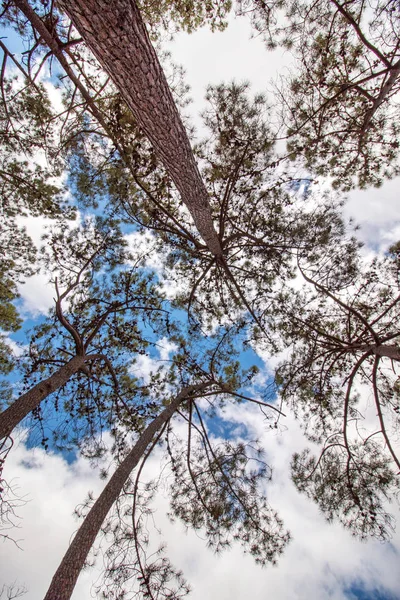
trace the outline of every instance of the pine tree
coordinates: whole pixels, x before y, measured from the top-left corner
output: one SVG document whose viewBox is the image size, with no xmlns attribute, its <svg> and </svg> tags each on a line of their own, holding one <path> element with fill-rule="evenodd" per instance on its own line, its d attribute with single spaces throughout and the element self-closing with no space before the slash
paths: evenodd
<svg viewBox="0 0 400 600">
<path fill-rule="evenodd" d="M 49 242 L 50 249 L 46 267 L 55 271 L 56 303 L 52 318 L 36 328 L 31 340 L 24 378 L 27 390 L 0 414 L 0 438 L 7 437 L 32 410 L 41 421 L 41 402 L 56 391 L 55 402 L 62 414 L 62 422 L 69 421 L 73 437 L 81 439 L 88 431 L 97 432 L 96 415 L 101 414 L 107 424 L 112 424 L 112 410 L 125 413 L 124 396 L 132 384 L 126 366 L 127 356 L 146 351 L 147 343 L 141 329 L 145 322 L 157 321 L 160 329 L 166 311 L 150 277 L 133 268 L 121 268 L 121 263 L 129 258 L 115 223 L 109 224 L 97 229 L 90 223 L 81 228 L 57 232 Z M 68 438 L 64 425 L 56 438 L 57 445 L 66 446 Z M 83 432 L 79 432 L 80 417 L 84 421 Z M 101 275 L 97 271 L 107 268 L 112 271 Z M 47 437 L 41 441 L 47 447 Z"/>
<path fill-rule="evenodd" d="M 184 400 L 202 390 L 207 384 L 202 383 L 184 388 L 156 418 L 149 424 L 136 443 L 118 467 L 84 520 L 56 571 L 44 600 L 54 599 L 65 600 L 70 598 L 79 575 L 84 565 L 90 550 L 105 519 L 112 506 L 117 500 L 121 491 L 132 471 L 142 458 L 147 449 L 160 429 L 164 429 L 168 422 Z"/>
<path fill-rule="evenodd" d="M 156 152 L 175 184 L 184 202 L 190 211 L 196 226 L 212 254 L 220 257 L 221 251 L 220 241 L 214 227 L 207 192 L 196 165 L 189 141 L 163 72 L 136 4 L 132 2 L 128 4 L 122 2 L 113 4 L 112 8 L 108 5 L 69 3 L 63 5 L 78 30 L 112 80 L 116 85 L 135 118 L 151 142 Z M 42 28 L 43 24 L 26 0 L 15 0 L 15 4 L 35 26 Z"/>
<path fill-rule="evenodd" d="M 398 364 L 400 360 L 398 314 L 400 306 L 398 249 L 396 245 L 387 257 L 375 260 L 354 278 L 350 277 L 346 284 L 336 281 L 331 272 L 319 273 L 317 268 L 301 271 L 307 286 L 301 293 L 285 293 L 277 299 L 275 316 L 280 315 L 274 324 L 291 355 L 277 369 L 276 379 L 282 399 L 290 405 L 299 418 L 309 439 L 323 445 L 319 459 L 308 450 L 294 456 L 293 475 L 296 485 L 318 503 L 328 519 L 338 518 L 359 537 L 373 536 L 386 539 L 393 525 L 393 519 L 387 511 L 385 501 L 395 499 L 399 486 L 397 474 L 400 468 L 400 459 L 393 434 L 399 426 Z M 370 414 L 367 400 L 372 395 L 374 408 Z"/>
<path fill-rule="evenodd" d="M 187 591 L 181 576 L 177 576 L 178 590 L 172 592 L 170 582 L 175 571 L 167 560 L 150 565 L 146 562 L 139 522 L 138 485 L 144 464 L 157 444 L 165 439 L 164 445 L 175 482 L 171 487 L 171 513 L 187 525 L 204 531 L 209 544 L 219 552 L 236 541 L 261 564 L 274 563 L 291 537 L 277 514 L 270 506 L 260 487 L 270 476 L 270 470 L 263 460 L 262 451 L 257 442 L 247 444 L 231 442 L 216 444 L 210 440 L 205 424 L 206 412 L 195 401 L 206 396 L 215 411 L 218 405 L 240 398 L 259 402 L 236 392 L 250 382 L 255 373 L 253 369 L 243 371 L 239 368 L 228 378 L 229 363 L 234 352 L 228 331 L 217 335 L 206 352 L 191 351 L 185 336 L 181 338 L 181 347 L 165 377 L 170 382 L 167 388 L 157 377 L 149 385 L 159 406 L 166 406 L 147 426 L 132 448 L 125 439 L 119 465 L 96 502 L 85 515 L 83 522 L 52 580 L 46 598 L 69 598 L 95 538 L 102 528 L 115 538 L 106 556 L 107 571 L 105 575 L 106 595 L 131 593 L 132 570 L 139 576 L 134 588 L 144 597 L 179 597 Z M 188 438 L 184 442 L 174 431 L 172 417 L 179 415 L 187 422 Z M 262 403 L 271 416 L 280 411 L 267 403 Z M 113 504 L 119 500 L 116 516 L 112 513 L 106 518 Z M 131 509 L 123 505 L 133 499 L 134 504 Z M 140 461 L 141 465 L 134 475 L 131 471 Z M 174 394 L 170 391 L 180 385 L 185 385 Z M 133 562 L 127 557 L 134 554 Z"/>
<path fill-rule="evenodd" d="M 393 0 L 386 2 L 375 0 L 367 3 L 362 1 L 324 0 L 314 3 L 304 0 L 287 0 L 276 4 L 253 2 L 250 10 L 255 28 L 264 35 L 269 45 L 283 44 L 293 52 L 296 60 L 293 72 L 287 77 L 282 77 L 282 85 L 277 97 L 287 130 L 288 152 L 295 156 L 302 155 L 310 169 L 318 174 L 332 176 L 336 186 L 346 189 L 355 186 L 380 185 L 385 178 L 399 174 L 399 110 L 396 98 L 400 87 L 400 68 L 399 37 L 400 17 L 397 3 Z"/>
</svg>

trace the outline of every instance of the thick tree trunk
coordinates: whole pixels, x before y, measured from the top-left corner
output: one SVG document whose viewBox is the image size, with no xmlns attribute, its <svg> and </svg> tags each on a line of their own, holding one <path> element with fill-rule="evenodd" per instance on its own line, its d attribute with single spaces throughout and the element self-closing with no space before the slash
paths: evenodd
<svg viewBox="0 0 400 600">
<path fill-rule="evenodd" d="M 156 434 L 173 415 L 183 401 L 191 394 L 202 390 L 209 384 L 205 383 L 184 388 L 170 404 L 149 425 L 130 452 L 116 470 L 81 525 L 54 576 L 44 600 L 68 600 L 71 596 L 78 577 L 84 565 L 85 561 L 106 516 L 119 495 L 125 483 Z"/>
<path fill-rule="evenodd" d="M 40 382 L 24 394 L 19 397 L 15 402 L 0 414 L 0 439 L 8 436 L 17 425 L 48 396 L 55 391 L 60 388 L 77 372 L 84 366 L 87 357 L 83 356 L 76 356 L 48 378 Z"/>
<path fill-rule="evenodd" d="M 381 345 L 374 348 L 374 354 L 375 354 L 382 357 L 386 357 L 390 358 L 394 360 L 400 361 L 400 350 L 399 346 L 395 345 Z"/>
<path fill-rule="evenodd" d="M 400 347 L 396 345 L 387 345 L 384 344 L 380 345 L 364 345 L 359 348 L 361 351 L 366 352 L 370 350 L 374 355 L 382 357 L 387 357 L 393 360 L 400 361 Z"/>
<path fill-rule="evenodd" d="M 141 17 L 140 12 L 134 0 L 63 0 L 59 3 L 67 13 L 85 41 L 117 87 L 141 127 L 153 145 L 154 149 L 170 175 L 190 212 L 198 230 L 211 252 L 217 256 L 222 256 L 222 251 L 218 236 L 214 228 L 208 194 L 197 167 L 186 132 L 180 117 L 164 74 Z M 15 4 L 20 5 L 22 0 L 17 0 Z"/>
</svg>

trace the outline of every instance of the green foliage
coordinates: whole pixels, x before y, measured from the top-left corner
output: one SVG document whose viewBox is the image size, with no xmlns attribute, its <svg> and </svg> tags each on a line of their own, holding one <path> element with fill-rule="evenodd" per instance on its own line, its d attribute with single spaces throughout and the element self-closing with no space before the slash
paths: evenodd
<svg viewBox="0 0 400 600">
<path fill-rule="evenodd" d="M 62 206 L 62 188 L 54 183 L 54 177 L 61 175 L 60 163 L 51 156 L 55 141 L 54 133 L 51 129 L 51 122 L 54 115 L 48 96 L 43 85 L 21 80 L 21 76 L 15 76 L 2 80 L 2 95 L 0 103 L 0 133 L 1 141 L 0 166 L 0 182 L 3 214 L 10 218 L 27 215 L 52 217 L 60 215 Z M 46 160 L 46 153 L 50 153 L 51 163 Z M 41 165 L 44 158 L 45 166 Z"/>
<path fill-rule="evenodd" d="M 400 19 L 394 1 L 384 2 L 380 0 L 344 2 L 340 0 L 322 0 L 316 3 L 305 0 L 287 0 L 273 3 L 250 2 L 250 10 L 255 28 L 264 35 L 269 45 L 282 44 L 295 54 L 295 68 L 289 77 L 282 77 L 282 84 L 277 97 L 288 137 L 288 152 L 295 157 L 302 155 L 308 168 L 318 175 L 330 175 L 336 187 L 348 189 L 357 185 L 364 187 L 372 185 L 379 186 L 385 178 L 393 177 L 399 173 L 399 106 L 396 99 L 400 86 L 400 58 L 398 42 Z"/>
<path fill-rule="evenodd" d="M 55 218 L 64 215 L 71 218 L 75 211 L 67 209 L 63 196 L 65 191 L 60 181 L 61 171 L 61 164 L 55 155 L 56 145 L 53 110 L 44 86 L 38 82 L 30 81 L 17 72 L 14 65 L 10 66 L 10 55 L 3 50 L 1 77 L 0 116 L 0 310 L 0 329 L 7 332 L 16 331 L 22 323 L 14 304 L 18 296 L 18 285 L 35 272 L 36 248 L 29 236 L 18 221 L 21 217 L 38 216 Z M 0 372 L 7 373 L 14 367 L 14 357 L 4 335 L 0 334 Z"/>
<path fill-rule="evenodd" d="M 114 221 L 103 223 L 99 218 L 96 227 L 89 221 L 82 228 L 56 230 L 48 240 L 47 268 L 55 278 L 57 300 L 56 308 L 46 322 L 34 328 L 26 361 L 22 392 L 27 390 L 69 361 L 74 355 L 86 355 L 85 367 L 54 394 L 51 403 L 59 413 L 59 422 L 53 418 L 54 443 L 60 448 L 70 448 L 79 444 L 82 452 L 94 459 L 98 452 L 95 435 L 106 427 L 116 431 L 121 424 L 134 429 L 142 424 L 141 414 L 146 414 L 147 404 L 143 396 L 143 404 L 131 405 L 132 397 L 140 398 L 141 394 L 131 370 L 136 356 L 145 353 L 149 345 L 144 332 L 146 327 L 162 329 L 169 314 L 163 307 L 163 301 L 151 276 L 141 272 L 136 267 L 122 266 L 129 258 L 124 241 Z M 35 414 L 40 423 L 44 418 L 42 409 Z"/>
<path fill-rule="evenodd" d="M 226 442 L 217 445 L 210 442 L 204 430 L 196 430 L 192 433 L 189 426 L 188 450 L 178 446 L 179 452 L 172 454 L 172 466 L 174 481 L 171 491 L 171 517 L 181 519 L 187 526 L 205 533 L 208 545 L 217 553 L 231 546 L 233 541 L 239 541 L 245 551 L 253 556 L 258 564 L 265 565 L 269 563 L 275 564 L 277 559 L 290 539 L 289 533 L 284 530 L 282 521 L 271 507 L 262 491 L 262 485 L 271 478 L 269 467 L 262 461 L 262 450 L 258 445 Z"/>
<path fill-rule="evenodd" d="M 156 597 L 162 599 L 178 600 L 189 594 L 190 588 L 184 579 L 181 571 L 175 569 L 166 555 L 166 546 L 162 544 L 153 550 L 149 537 L 149 531 L 152 522 L 155 518 L 155 511 L 151 504 L 154 499 L 158 484 L 154 481 L 144 484 L 127 482 L 123 492 L 118 499 L 115 507 L 102 527 L 102 533 L 113 540 L 104 556 L 105 569 L 102 582 L 97 582 L 96 591 L 99 597 L 112 599 L 116 597 L 122 597 L 128 600 L 139 597 L 148 598 Z M 79 516 L 85 516 L 86 506 L 83 510 L 79 510 Z"/>
<path fill-rule="evenodd" d="M 395 444 L 391 439 L 391 431 L 397 431 L 400 425 L 399 414 L 398 364 L 400 360 L 398 340 L 400 336 L 398 325 L 400 303 L 396 245 L 386 258 L 373 261 L 353 280 L 333 293 L 332 277 L 319 279 L 317 268 L 312 275 L 302 270 L 307 283 L 301 292 L 288 293 L 279 299 L 274 309 L 275 328 L 280 339 L 291 355 L 277 367 L 276 382 L 282 399 L 292 407 L 309 440 L 324 445 L 318 460 L 307 452 L 294 457 L 293 470 L 296 485 L 316 501 L 330 520 L 336 515 L 355 535 L 387 537 L 392 526 L 392 517 L 387 513 L 386 500 L 396 498 L 398 491 L 397 475 L 400 465 L 400 461 Z M 372 395 L 374 406 L 373 414 L 369 414 L 369 399 Z M 332 284 L 327 288 L 326 280 Z"/>
<path fill-rule="evenodd" d="M 296 193 L 296 186 L 302 181 L 300 164 L 296 167 L 279 160 L 274 152 L 274 138 L 269 126 L 270 109 L 264 96 L 250 97 L 248 84 L 232 84 L 209 87 L 207 95 L 208 106 L 203 115 L 210 136 L 195 148 L 210 196 L 210 201 L 224 251 L 225 265 L 209 258 L 203 251 L 195 253 L 188 245 L 184 253 L 172 252 L 167 259 L 168 276 L 180 281 L 183 289 L 178 298 L 179 306 L 188 307 L 190 314 L 206 326 L 211 327 L 218 323 L 227 321 L 233 323 L 245 313 L 258 327 L 262 327 L 262 320 L 276 282 L 289 280 L 295 273 L 295 256 L 299 250 L 307 260 L 314 261 L 337 245 L 344 234 L 344 224 L 339 212 L 340 204 L 337 198 L 323 193 L 308 178 L 304 181 L 309 191 Z"/>
<path fill-rule="evenodd" d="M 350 454 L 338 439 L 331 439 L 318 460 L 307 450 L 294 455 L 291 467 L 293 480 L 299 491 L 305 493 L 317 503 L 323 513 L 330 522 L 337 519 L 356 536 L 362 539 L 373 537 L 383 540 L 390 539 L 395 526 L 394 518 L 388 511 L 387 504 L 398 495 L 400 488 L 399 481 L 381 447 L 370 439 L 366 445 L 355 445 L 350 447 Z"/>
<path fill-rule="evenodd" d="M 14 332 L 18 330 L 22 322 L 14 303 L 18 296 L 18 284 L 24 277 L 33 273 L 32 265 L 35 258 L 35 252 L 31 241 L 22 228 L 5 219 L 0 230 L 1 235 L 0 252 L 0 331 L 7 332 Z M 4 335 L 0 333 L 0 372 L 6 374 L 10 372 L 14 365 L 14 356 Z"/>
<path fill-rule="evenodd" d="M 3 271 L 2 273 L 0 270 L 0 329 L 7 331 L 17 331 L 21 323 L 19 316 L 15 307 L 12 303 L 16 296 L 15 282 L 9 277 L 7 272 Z"/>
<path fill-rule="evenodd" d="M 231 0 L 165 0 L 155 3 L 150 0 L 141 0 L 138 4 L 144 20 L 154 35 L 158 36 L 160 27 L 171 33 L 181 30 L 190 33 L 203 26 L 208 25 L 212 31 L 225 29 L 227 25 L 226 18 L 230 11 L 232 6 Z"/>
</svg>

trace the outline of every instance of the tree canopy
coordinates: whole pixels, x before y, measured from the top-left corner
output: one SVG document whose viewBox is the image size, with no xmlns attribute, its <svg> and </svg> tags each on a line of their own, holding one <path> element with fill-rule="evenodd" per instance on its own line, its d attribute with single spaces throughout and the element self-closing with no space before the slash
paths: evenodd
<svg viewBox="0 0 400 600">
<path fill-rule="evenodd" d="M 394 247 L 388 256 L 380 260 L 376 259 L 351 283 L 334 292 L 327 288 L 324 279 L 301 270 L 307 286 L 300 292 L 289 293 L 279 297 L 276 312 L 280 315 L 273 325 L 279 330 L 279 337 L 290 349 L 290 357 L 277 367 L 276 380 L 282 397 L 302 419 L 307 437 L 314 442 L 323 442 L 321 453 L 317 460 L 308 450 L 294 456 L 293 469 L 295 484 L 316 500 L 330 519 L 337 515 L 346 526 L 364 538 L 371 534 L 385 538 L 393 523 L 385 508 L 385 501 L 396 497 L 399 484 L 397 475 L 400 465 L 396 441 L 390 434 L 398 429 L 399 398 L 395 364 L 400 358 L 398 345 L 394 342 L 399 337 L 397 313 L 399 306 L 398 252 Z M 374 410 L 368 409 L 369 395 L 373 397 Z"/>
<path fill-rule="evenodd" d="M 293 51 L 295 58 L 295 68 L 289 76 L 283 76 L 278 95 L 286 131 L 288 151 L 294 155 L 302 154 L 308 167 L 322 175 L 330 175 L 337 186 L 347 189 L 355 185 L 361 186 L 380 185 L 385 178 L 399 174 L 399 144 L 398 140 L 400 67 L 399 31 L 400 21 L 399 7 L 397 1 L 326 0 L 315 2 L 304 0 L 287 0 L 275 3 L 265 2 L 247 3 L 256 30 L 263 34 L 270 46 L 281 44 Z"/>
</svg>

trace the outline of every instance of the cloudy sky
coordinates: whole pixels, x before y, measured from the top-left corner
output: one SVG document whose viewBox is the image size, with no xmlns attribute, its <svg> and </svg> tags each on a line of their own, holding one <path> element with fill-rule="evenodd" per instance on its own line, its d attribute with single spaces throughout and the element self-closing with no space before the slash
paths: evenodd
<svg viewBox="0 0 400 600">
<path fill-rule="evenodd" d="M 228 600 L 320 600 L 387 600 L 400 599 L 400 530 L 395 533 L 391 542 L 383 544 L 374 541 L 362 543 L 355 540 L 337 524 L 327 525 L 314 505 L 298 494 L 288 479 L 288 466 L 292 452 L 304 446 L 300 431 L 289 417 L 284 431 L 272 433 L 265 429 L 261 413 L 254 407 L 243 406 L 241 410 L 228 415 L 238 426 L 244 424 L 256 435 L 261 437 L 274 470 L 274 479 L 267 489 L 270 502 L 279 512 L 294 538 L 277 567 L 260 569 L 236 547 L 217 558 L 210 552 L 199 535 L 186 531 L 178 524 L 172 526 L 164 516 L 167 503 L 163 495 L 158 498 L 157 521 L 168 544 L 168 554 L 174 564 L 183 570 L 192 587 L 191 599 Z M 0 544 L 0 583 L 26 586 L 28 600 L 41 600 L 77 524 L 72 515 L 75 506 L 84 499 L 89 489 L 98 494 L 104 484 L 84 459 L 68 464 L 59 456 L 44 453 L 41 449 L 26 449 L 21 432 L 21 442 L 8 459 L 6 477 L 18 487 L 18 493 L 28 501 L 18 510 L 21 520 L 16 536 L 19 548 L 9 542 Z M 231 80 L 250 81 L 254 92 L 266 91 L 271 80 L 283 73 L 290 61 L 289 56 L 266 52 L 260 38 L 250 39 L 250 30 L 245 19 L 232 22 L 226 32 L 212 34 L 205 30 L 189 36 L 180 34 L 168 47 L 177 63 L 183 64 L 194 102 L 187 110 L 194 118 L 204 106 L 205 89 L 208 84 Z M 399 181 L 392 181 L 377 190 L 351 192 L 346 209 L 347 216 L 354 216 L 361 226 L 360 237 L 373 250 L 381 249 L 400 238 L 400 211 L 398 199 Z M 45 309 L 51 301 L 52 293 L 36 280 L 28 283 L 22 291 L 26 310 L 37 312 Z M 82 573 L 73 596 L 74 600 L 87 600 L 90 596 L 91 583 L 97 576 L 95 570 Z M 159 468 L 156 456 L 149 465 L 149 476 Z M 149 365 L 142 364 L 144 372 Z"/>
</svg>

